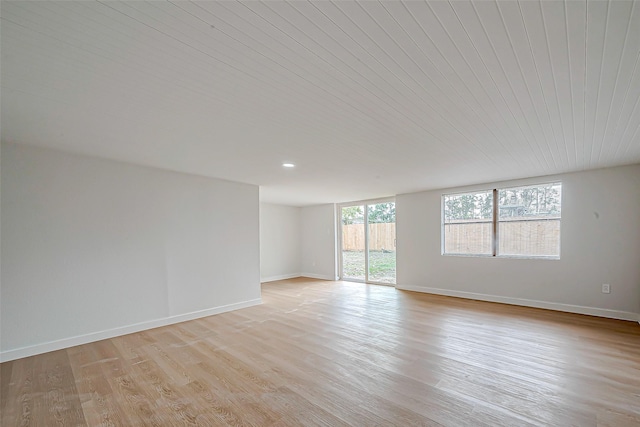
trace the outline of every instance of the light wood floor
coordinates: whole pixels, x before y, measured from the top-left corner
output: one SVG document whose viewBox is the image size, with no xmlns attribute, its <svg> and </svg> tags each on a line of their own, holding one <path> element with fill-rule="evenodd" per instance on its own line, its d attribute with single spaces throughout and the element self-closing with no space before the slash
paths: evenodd
<svg viewBox="0 0 640 427">
<path fill-rule="evenodd" d="M 8 426 L 227 425 L 277 426 L 320 425 L 392 426 L 426 425 L 513 426 L 521 425 L 568 426 L 640 426 L 640 326 L 636 323 L 400 291 L 391 287 L 297 279 L 263 285 L 263 305 L 1 364 L 1 426 Z"/>
</svg>

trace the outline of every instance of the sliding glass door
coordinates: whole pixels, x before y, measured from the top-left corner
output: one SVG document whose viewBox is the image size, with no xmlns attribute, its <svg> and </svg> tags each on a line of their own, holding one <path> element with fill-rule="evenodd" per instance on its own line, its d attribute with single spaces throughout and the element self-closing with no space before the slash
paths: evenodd
<svg viewBox="0 0 640 427">
<path fill-rule="evenodd" d="M 342 228 L 342 266 L 341 275 L 343 279 L 347 280 L 366 281 L 366 270 L 365 253 L 366 249 L 365 238 L 365 226 L 364 205 L 341 207 Z"/>
<path fill-rule="evenodd" d="M 373 283 L 394 285 L 396 281 L 396 241 L 395 218 L 395 203 L 391 201 L 371 202 L 373 203 L 344 206 L 340 206 L 341 234 L 341 279 Z"/>
<path fill-rule="evenodd" d="M 396 284 L 396 260 L 395 203 L 389 202 L 387 203 L 379 203 L 367 205 L 368 233 L 368 276 L 367 281 L 375 283 Z"/>
</svg>

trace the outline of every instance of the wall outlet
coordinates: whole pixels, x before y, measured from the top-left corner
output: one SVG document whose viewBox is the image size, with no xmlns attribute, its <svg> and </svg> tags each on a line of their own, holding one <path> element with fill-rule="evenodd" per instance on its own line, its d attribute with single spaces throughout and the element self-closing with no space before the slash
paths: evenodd
<svg viewBox="0 0 640 427">
<path fill-rule="evenodd" d="M 612 291 L 611 290 L 610 284 L 603 284 L 602 287 L 602 293 L 608 294 Z"/>
</svg>

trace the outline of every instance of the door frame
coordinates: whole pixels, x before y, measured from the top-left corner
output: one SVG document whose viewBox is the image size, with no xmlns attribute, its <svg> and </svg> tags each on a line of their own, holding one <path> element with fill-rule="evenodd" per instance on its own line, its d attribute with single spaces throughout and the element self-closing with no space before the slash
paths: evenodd
<svg viewBox="0 0 640 427">
<path fill-rule="evenodd" d="M 342 231 L 342 208 L 354 206 L 364 206 L 364 211 L 365 245 L 365 280 L 349 278 L 348 281 L 360 283 L 364 283 L 395 287 L 397 282 L 397 276 L 395 284 L 378 282 L 369 280 L 369 237 L 368 206 L 380 203 L 396 203 L 395 196 L 372 199 L 336 204 L 337 234 L 338 270 L 339 280 L 345 280 L 343 268 Z M 396 264 L 397 262 L 397 252 L 396 254 Z"/>
</svg>

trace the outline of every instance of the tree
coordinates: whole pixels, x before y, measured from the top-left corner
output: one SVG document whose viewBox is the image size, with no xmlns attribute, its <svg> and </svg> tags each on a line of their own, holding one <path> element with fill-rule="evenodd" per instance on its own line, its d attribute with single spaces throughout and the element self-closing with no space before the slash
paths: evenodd
<svg viewBox="0 0 640 427">
<path fill-rule="evenodd" d="M 376 203 L 378 204 L 368 206 L 368 223 L 391 223 L 395 222 L 395 203 Z"/>
<path fill-rule="evenodd" d="M 342 221 L 343 225 L 348 225 L 356 223 L 363 223 L 364 219 L 362 206 L 351 206 L 342 208 Z"/>
<path fill-rule="evenodd" d="M 475 196 L 480 199 L 480 218 L 491 218 L 493 214 L 493 193 L 481 193 Z"/>
<path fill-rule="evenodd" d="M 548 184 L 539 186 L 505 189 L 500 189 L 498 197 L 501 217 L 508 216 L 535 215 L 552 215 L 560 213 L 561 197 L 561 187 L 557 184 Z"/>
<path fill-rule="evenodd" d="M 369 223 L 392 223 L 396 221 L 395 203 L 391 202 L 389 203 L 380 203 L 369 205 L 368 206 L 367 218 Z M 359 224 L 364 223 L 363 206 L 351 206 L 342 208 L 342 222 L 344 225 Z"/>
<path fill-rule="evenodd" d="M 447 221 L 479 219 L 486 219 L 491 217 L 492 213 L 492 192 L 473 193 L 445 196 L 444 211 L 445 209 L 445 217 Z"/>
</svg>

